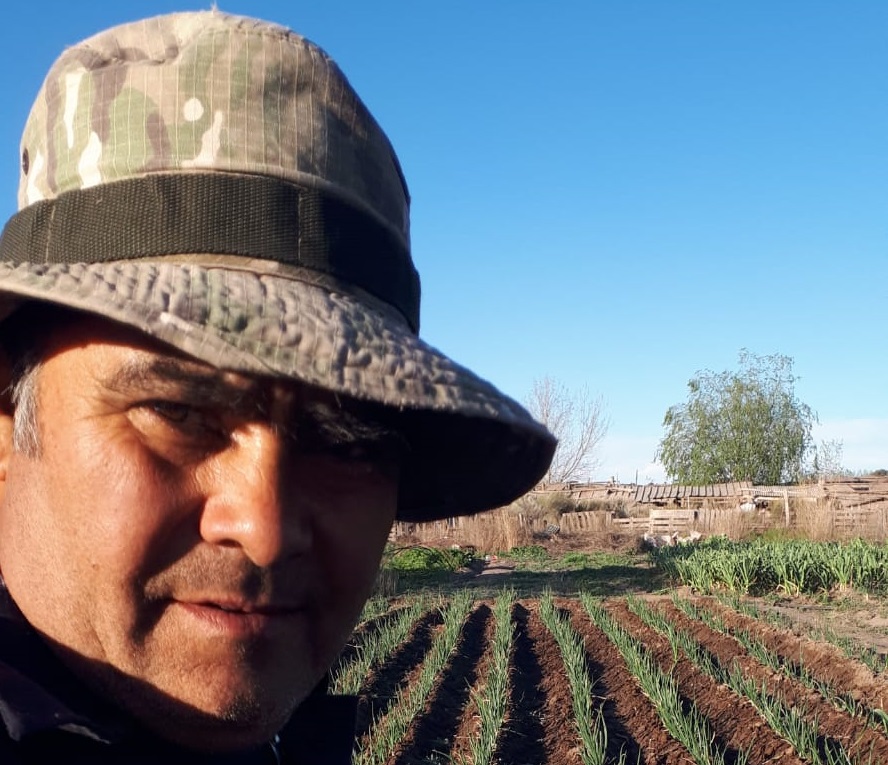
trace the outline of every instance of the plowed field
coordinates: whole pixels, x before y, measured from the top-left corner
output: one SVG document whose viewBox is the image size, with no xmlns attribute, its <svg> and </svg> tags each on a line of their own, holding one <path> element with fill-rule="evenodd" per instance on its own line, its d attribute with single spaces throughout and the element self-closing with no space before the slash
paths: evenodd
<svg viewBox="0 0 888 765">
<path fill-rule="evenodd" d="M 888 763 L 888 718 L 882 710 L 888 697 L 888 680 L 830 645 L 797 636 L 737 612 L 713 599 L 690 596 L 682 602 L 666 598 L 645 598 L 642 605 L 695 646 L 709 667 L 748 680 L 812 738 L 808 749 L 792 741 L 773 716 L 751 700 L 670 643 L 662 628 L 655 629 L 626 598 L 600 600 L 606 614 L 638 643 L 655 668 L 675 683 L 684 712 L 696 711 L 706 724 L 714 762 L 758 764 L 816 762 Z M 446 612 L 434 603 L 399 645 L 369 667 L 360 692 L 359 749 L 368 762 L 404 765 L 427 763 L 475 762 L 470 745 L 482 726 L 484 695 L 492 662 L 492 644 L 496 621 L 493 601 L 472 602 L 460 625 L 458 637 L 403 735 L 386 743 L 379 732 L 385 719 L 409 694 L 445 625 Z M 512 641 L 509 657 L 506 714 L 496 736 L 491 762 L 513 765 L 565 765 L 590 761 L 581 741 L 568 672 L 557 642 L 541 617 L 539 599 L 519 599 L 510 605 Z M 602 719 L 607 733 L 603 762 L 681 764 L 700 761 L 669 731 L 663 716 L 630 670 L 618 646 L 596 623 L 580 599 L 555 597 L 555 608 L 581 640 L 586 655 L 583 670 L 593 682 L 592 709 Z M 366 637 L 387 627 L 384 615 L 360 627 L 342 660 L 343 666 L 360 654 Z"/>
</svg>

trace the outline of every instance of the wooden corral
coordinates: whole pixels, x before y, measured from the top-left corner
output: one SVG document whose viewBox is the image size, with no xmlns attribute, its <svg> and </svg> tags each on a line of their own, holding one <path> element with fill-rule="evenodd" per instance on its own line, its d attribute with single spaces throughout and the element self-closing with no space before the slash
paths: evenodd
<svg viewBox="0 0 888 765">
<path fill-rule="evenodd" d="M 861 534 L 872 538 L 888 538 L 888 477 L 867 477 L 788 486 L 759 486 L 744 482 L 696 486 L 672 484 L 616 484 L 611 482 L 586 484 L 552 484 L 540 487 L 527 496 L 532 502 L 561 494 L 578 504 L 594 504 L 598 509 L 562 513 L 532 513 L 515 510 L 510 516 L 519 527 L 532 534 L 550 535 L 608 531 L 639 535 L 688 534 L 691 530 L 706 534 L 759 532 L 777 526 L 825 536 L 848 537 Z M 423 530 L 443 539 L 457 534 L 466 524 L 493 523 L 503 509 L 471 518 L 453 518 L 423 524 Z M 417 531 L 416 524 L 396 523 L 393 537 L 408 535 Z"/>
<path fill-rule="evenodd" d="M 636 487 L 633 502 L 638 505 L 653 505 L 659 507 L 671 506 L 679 508 L 700 508 L 706 506 L 734 506 L 739 504 L 737 500 L 753 487 L 750 481 L 705 485 L 657 484 L 640 485 Z"/>
</svg>

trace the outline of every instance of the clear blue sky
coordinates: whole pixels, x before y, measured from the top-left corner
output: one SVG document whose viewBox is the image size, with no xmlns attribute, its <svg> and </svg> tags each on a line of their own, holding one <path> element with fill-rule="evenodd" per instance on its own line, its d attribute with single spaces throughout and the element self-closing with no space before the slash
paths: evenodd
<svg viewBox="0 0 888 765">
<path fill-rule="evenodd" d="M 414 257 L 423 278 L 423 336 L 518 399 L 525 399 L 535 378 L 549 375 L 572 387 L 585 386 L 603 398 L 612 424 L 595 478 L 660 479 L 663 472 L 652 464 L 666 408 L 685 399 L 687 380 L 698 370 L 735 368 L 739 349 L 793 356 L 799 394 L 821 417 L 815 438 L 843 440 L 845 468 L 860 470 L 888 467 L 887 337 L 888 318 L 888 2 L 865 2 L 582 1 L 396 2 L 230 0 L 219 9 L 279 21 L 321 44 L 338 61 L 396 145 L 412 192 Z M 7 3 L 0 28 L 0 53 L 5 109 L 0 120 L 0 216 L 14 210 L 19 132 L 45 72 L 61 48 L 114 23 L 176 10 L 210 7 L 159 1 Z"/>
</svg>

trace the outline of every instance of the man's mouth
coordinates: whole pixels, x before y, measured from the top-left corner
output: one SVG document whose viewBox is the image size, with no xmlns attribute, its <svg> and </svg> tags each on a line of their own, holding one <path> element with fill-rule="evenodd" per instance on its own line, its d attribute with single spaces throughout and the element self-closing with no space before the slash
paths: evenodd
<svg viewBox="0 0 888 765">
<path fill-rule="evenodd" d="M 289 607 L 274 605 L 268 605 L 249 603 L 221 601 L 204 601 L 196 603 L 196 605 L 219 609 L 231 613 L 253 614 L 276 615 L 284 615 L 299 609 L 293 607 Z"/>
<path fill-rule="evenodd" d="M 243 601 L 213 600 L 173 601 L 174 605 L 199 624 L 201 628 L 213 633 L 235 638 L 247 638 L 268 635 L 279 629 L 291 627 L 300 617 L 305 609 L 297 605 L 257 603 Z"/>
</svg>

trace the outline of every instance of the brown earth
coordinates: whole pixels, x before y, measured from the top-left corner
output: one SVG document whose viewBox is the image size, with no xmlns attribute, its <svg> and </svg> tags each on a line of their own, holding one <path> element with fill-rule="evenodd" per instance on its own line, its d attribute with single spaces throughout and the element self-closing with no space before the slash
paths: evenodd
<svg viewBox="0 0 888 765">
<path fill-rule="evenodd" d="M 719 633 L 680 612 L 668 598 L 653 598 L 649 601 L 673 624 L 693 636 L 722 667 L 739 666 L 744 674 L 803 712 L 807 720 L 817 720 L 822 741 L 841 743 L 856 762 L 888 762 L 888 734 L 861 715 L 845 712 L 783 672 L 772 670 L 751 657 L 731 633 L 743 629 L 788 663 L 801 662 L 810 674 L 856 700 L 862 709 L 881 710 L 888 695 L 888 681 L 827 644 L 806 639 L 738 613 L 709 598 L 692 598 L 694 603 L 719 615 L 728 627 L 728 634 Z M 567 675 L 557 644 L 540 619 L 536 599 L 518 600 L 511 611 L 514 635 L 507 717 L 498 739 L 495 761 L 504 765 L 568 765 L 581 762 L 580 745 Z M 470 689 L 484 685 L 495 624 L 489 601 L 477 603 L 464 624 L 458 645 L 408 732 L 387 761 L 387 765 L 417 765 L 421 763 L 470 762 L 468 742 L 478 731 L 478 713 Z M 688 751 L 667 732 L 653 704 L 639 687 L 613 643 L 596 627 L 577 599 L 561 598 L 555 600 L 584 642 L 588 671 L 594 683 L 594 707 L 602 712 L 608 732 L 608 761 L 615 761 L 622 751 L 629 763 L 676 765 L 693 761 Z M 791 765 L 802 762 L 789 744 L 771 728 L 748 701 L 706 675 L 681 654 L 675 655 L 667 640 L 630 611 L 624 598 L 605 600 L 605 607 L 632 636 L 641 641 L 657 664 L 674 678 L 686 708 L 693 705 L 709 723 L 715 742 L 730 765 L 747 753 L 749 765 L 779 762 Z M 418 623 L 408 638 L 383 665 L 370 670 L 361 694 L 359 732 L 366 734 L 373 718 L 385 715 L 398 689 L 412 683 L 442 621 L 436 612 L 429 612 Z"/>
<path fill-rule="evenodd" d="M 888 656 L 888 604 L 883 600 L 856 595 L 836 598 L 826 603 L 802 597 L 778 601 L 773 603 L 762 599 L 750 599 L 761 609 L 771 610 L 792 624 L 796 631 L 825 630 L 868 647 L 885 660 Z"/>
</svg>

